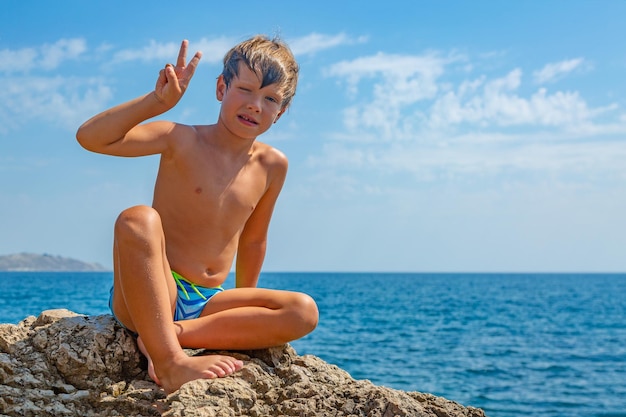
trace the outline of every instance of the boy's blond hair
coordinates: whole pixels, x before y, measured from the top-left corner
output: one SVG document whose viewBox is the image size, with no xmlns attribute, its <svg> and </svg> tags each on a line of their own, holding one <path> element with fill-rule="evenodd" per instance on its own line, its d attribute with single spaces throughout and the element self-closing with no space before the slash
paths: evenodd
<svg viewBox="0 0 626 417">
<path fill-rule="evenodd" d="M 239 63 L 243 62 L 249 69 L 260 74 L 262 78 L 261 88 L 271 84 L 279 84 L 283 98 L 281 105 L 282 109 L 286 109 L 290 104 L 292 99 L 295 94 L 298 78 L 299 67 L 289 47 L 278 38 L 271 39 L 262 35 L 258 35 L 233 47 L 224 57 L 224 68 L 222 74 L 227 87 L 229 86 L 232 78 L 238 76 Z"/>
</svg>

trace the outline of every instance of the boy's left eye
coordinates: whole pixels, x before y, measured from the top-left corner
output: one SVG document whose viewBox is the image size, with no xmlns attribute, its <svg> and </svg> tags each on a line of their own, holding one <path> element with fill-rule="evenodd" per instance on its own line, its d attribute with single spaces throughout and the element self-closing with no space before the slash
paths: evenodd
<svg viewBox="0 0 626 417">
<path fill-rule="evenodd" d="M 276 103 L 278 103 L 278 99 L 274 97 L 270 96 L 267 96 L 266 99 L 271 102 Z"/>
</svg>

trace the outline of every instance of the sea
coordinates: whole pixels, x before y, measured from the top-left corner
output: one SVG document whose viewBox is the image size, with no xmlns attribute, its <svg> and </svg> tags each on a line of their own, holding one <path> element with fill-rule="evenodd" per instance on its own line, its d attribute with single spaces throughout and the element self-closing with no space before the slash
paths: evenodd
<svg viewBox="0 0 626 417">
<path fill-rule="evenodd" d="M 262 273 L 259 286 L 306 292 L 315 298 L 320 309 L 320 323 L 313 333 L 291 344 L 298 353 L 315 355 L 346 370 L 356 379 L 367 379 L 375 384 L 401 390 L 431 393 L 470 406 L 481 407 L 489 417 L 535 416 L 550 417 L 626 417 L 626 274 L 577 274 L 349 273 Z M 17 323 L 29 315 L 37 316 L 42 310 L 64 308 L 87 315 L 109 314 L 107 303 L 112 273 L 66 273 L 2 272 L 0 276 L 0 323 Z M 232 275 L 225 286 L 233 287 Z"/>
</svg>

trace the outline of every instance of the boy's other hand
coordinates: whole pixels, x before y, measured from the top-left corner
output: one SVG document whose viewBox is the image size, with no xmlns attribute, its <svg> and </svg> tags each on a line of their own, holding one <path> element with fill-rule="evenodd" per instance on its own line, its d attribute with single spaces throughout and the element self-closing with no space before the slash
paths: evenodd
<svg viewBox="0 0 626 417">
<path fill-rule="evenodd" d="M 156 84 L 154 93 L 157 100 L 169 107 L 175 106 L 185 92 L 200 60 L 202 55 L 199 51 L 195 53 L 194 57 L 186 65 L 186 59 L 188 44 L 188 40 L 183 40 L 180 49 L 176 65 L 168 64 L 159 72 L 159 76 Z"/>
</svg>

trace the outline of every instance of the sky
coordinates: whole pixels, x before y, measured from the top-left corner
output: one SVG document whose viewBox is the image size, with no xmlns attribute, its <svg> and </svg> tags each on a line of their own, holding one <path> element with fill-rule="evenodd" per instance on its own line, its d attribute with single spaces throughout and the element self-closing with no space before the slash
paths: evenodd
<svg viewBox="0 0 626 417">
<path fill-rule="evenodd" d="M 289 44 L 301 67 L 298 89 L 290 110 L 260 140 L 282 150 L 290 160 L 288 177 L 271 222 L 265 271 L 455 272 L 626 272 L 626 47 L 626 1 L 378 1 L 254 2 L 62 1 L 4 1 L 0 23 L 0 255 L 23 252 L 48 253 L 111 266 L 112 226 L 120 211 L 136 204 L 150 204 L 159 157 L 119 158 L 94 154 L 82 149 L 74 139 L 77 127 L 96 113 L 151 91 L 162 66 L 175 60 L 181 40 L 190 40 L 190 55 L 198 49 L 204 54 L 186 95 L 175 108 L 158 118 L 190 124 L 214 124 L 219 110 L 214 88 L 222 57 L 231 46 L 256 34 L 278 35 Z"/>
</svg>

